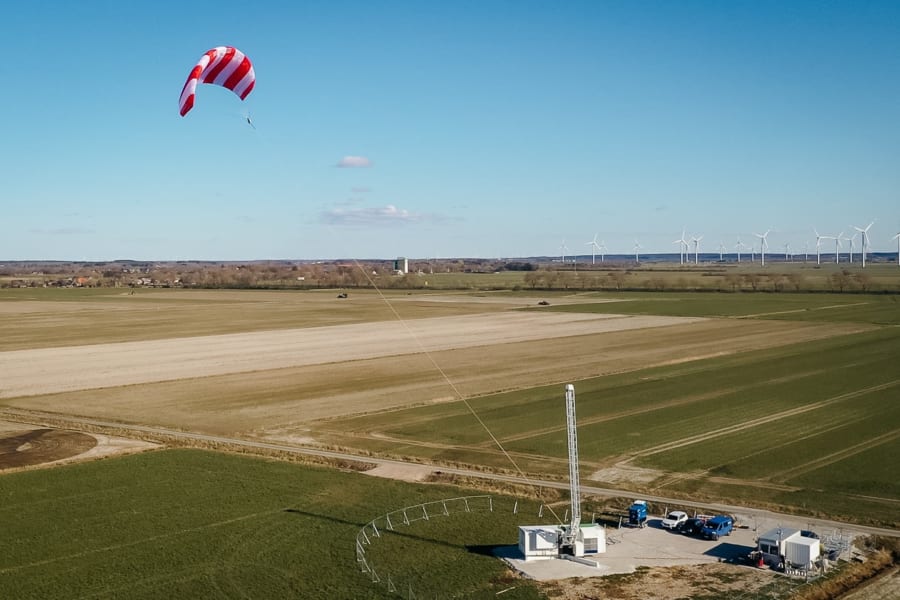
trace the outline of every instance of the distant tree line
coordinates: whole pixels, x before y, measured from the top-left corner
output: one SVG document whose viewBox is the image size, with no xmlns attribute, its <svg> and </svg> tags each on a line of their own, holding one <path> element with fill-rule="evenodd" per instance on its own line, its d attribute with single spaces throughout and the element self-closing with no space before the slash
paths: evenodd
<svg viewBox="0 0 900 600">
<path fill-rule="evenodd" d="M 670 268 L 636 268 L 632 265 L 607 263 L 603 269 L 562 269 L 557 265 L 542 265 L 534 262 L 479 259 L 410 260 L 410 273 L 395 273 L 392 261 L 251 262 L 243 263 L 231 262 L 91 263 L 7 264 L 0 268 L 0 287 L 164 287 L 258 289 L 365 288 L 369 287 L 407 289 L 452 287 L 460 278 L 436 278 L 428 276 L 445 273 L 494 273 L 505 271 L 523 273 L 520 280 L 500 285 L 513 289 L 556 291 L 576 290 L 595 291 L 640 291 L 802 292 L 811 291 L 856 292 L 887 291 L 874 288 L 871 277 L 865 271 L 842 269 L 828 275 L 824 290 L 820 282 L 814 290 L 802 273 L 770 271 L 764 272 L 712 268 L 704 271 L 690 271 L 679 274 Z M 461 287 L 472 289 L 472 283 L 456 283 Z"/>
</svg>

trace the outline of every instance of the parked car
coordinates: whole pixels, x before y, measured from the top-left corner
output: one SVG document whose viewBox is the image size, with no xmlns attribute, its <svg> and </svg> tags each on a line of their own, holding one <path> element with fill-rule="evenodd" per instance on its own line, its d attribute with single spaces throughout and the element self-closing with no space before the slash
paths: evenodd
<svg viewBox="0 0 900 600">
<path fill-rule="evenodd" d="M 701 531 L 701 535 L 707 539 L 718 540 L 719 538 L 730 534 L 733 529 L 734 522 L 732 518 L 724 515 L 717 515 L 706 522 Z"/>
<path fill-rule="evenodd" d="M 687 513 L 680 511 L 671 511 L 661 522 L 662 528 L 673 530 L 679 530 L 688 519 Z"/>
<path fill-rule="evenodd" d="M 820 539 L 819 535 L 813 531 L 809 530 L 801 530 L 800 534 L 802 537 L 814 539 Z"/>
<path fill-rule="evenodd" d="M 679 529 L 682 534 L 693 536 L 699 536 L 703 527 L 705 524 L 705 520 L 698 518 L 688 518 Z"/>
</svg>

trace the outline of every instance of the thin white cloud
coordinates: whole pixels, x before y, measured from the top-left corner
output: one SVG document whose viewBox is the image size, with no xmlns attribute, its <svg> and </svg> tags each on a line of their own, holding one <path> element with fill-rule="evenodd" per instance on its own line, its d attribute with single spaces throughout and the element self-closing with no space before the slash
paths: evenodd
<svg viewBox="0 0 900 600">
<path fill-rule="evenodd" d="M 371 167 L 373 163 L 369 158 L 361 156 L 344 156 L 336 165 L 338 168 L 362 168 Z"/>
<path fill-rule="evenodd" d="M 372 189 L 368 187 L 355 187 L 351 188 L 351 193 L 368 193 L 372 191 Z"/>
<path fill-rule="evenodd" d="M 429 218 L 424 214 L 416 213 L 389 204 L 382 207 L 358 207 L 340 206 L 324 211 L 321 215 L 321 221 L 333 225 L 388 225 L 421 222 Z"/>
</svg>

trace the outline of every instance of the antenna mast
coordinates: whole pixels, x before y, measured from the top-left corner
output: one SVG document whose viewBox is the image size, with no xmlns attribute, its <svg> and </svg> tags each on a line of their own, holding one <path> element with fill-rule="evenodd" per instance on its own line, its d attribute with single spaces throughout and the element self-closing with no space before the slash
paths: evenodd
<svg viewBox="0 0 900 600">
<path fill-rule="evenodd" d="M 580 496 L 580 487 L 577 440 L 575 405 L 575 393 L 573 384 L 567 384 L 565 389 L 569 461 L 570 492 L 571 504 L 571 520 L 562 541 L 564 546 L 573 546 L 580 526 L 581 517 Z"/>
</svg>

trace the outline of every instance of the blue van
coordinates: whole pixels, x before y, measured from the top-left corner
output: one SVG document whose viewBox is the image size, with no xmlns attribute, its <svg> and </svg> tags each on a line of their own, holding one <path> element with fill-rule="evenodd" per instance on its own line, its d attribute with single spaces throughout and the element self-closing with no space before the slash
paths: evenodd
<svg viewBox="0 0 900 600">
<path fill-rule="evenodd" d="M 734 522 L 732 518 L 724 515 L 719 515 L 708 520 L 701 530 L 701 535 L 707 539 L 717 540 L 723 536 L 729 535 L 733 529 Z"/>
</svg>

